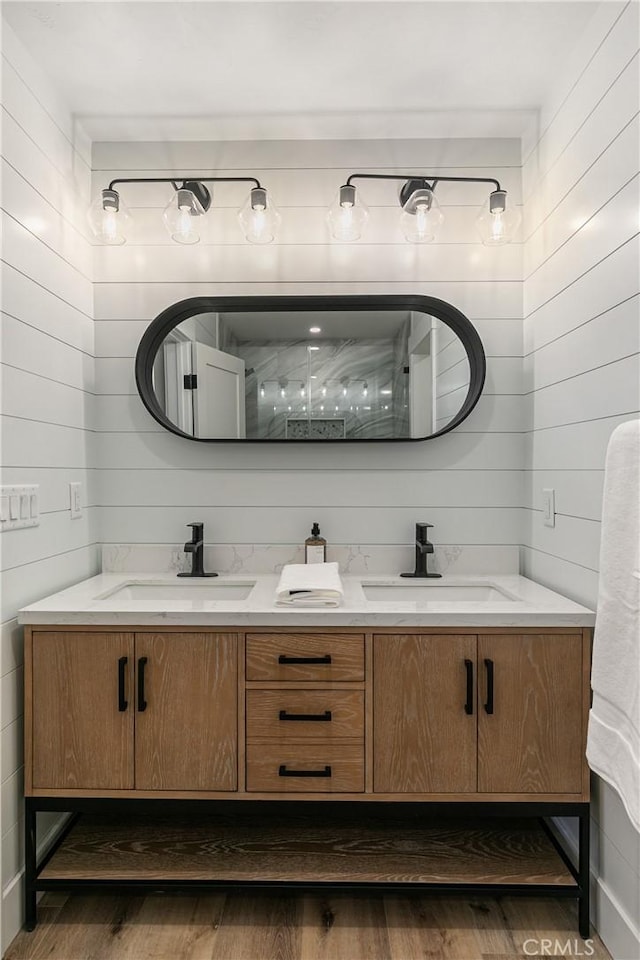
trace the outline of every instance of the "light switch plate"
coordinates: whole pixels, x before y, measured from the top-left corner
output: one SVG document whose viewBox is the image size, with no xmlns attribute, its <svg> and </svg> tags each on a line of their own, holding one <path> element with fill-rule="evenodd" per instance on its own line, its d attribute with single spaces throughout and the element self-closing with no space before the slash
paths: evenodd
<svg viewBox="0 0 640 960">
<path fill-rule="evenodd" d="M 555 490 L 552 488 L 543 488 L 543 524 L 550 527 L 555 527 Z"/>
<path fill-rule="evenodd" d="M 0 487 L 0 531 L 14 530 L 25 527 L 33 527 L 39 525 L 39 514 L 38 507 L 39 485 L 4 485 Z"/>
<path fill-rule="evenodd" d="M 70 503 L 71 519 L 78 519 L 82 517 L 82 500 L 81 496 L 82 486 L 81 482 L 69 482 Z"/>
</svg>

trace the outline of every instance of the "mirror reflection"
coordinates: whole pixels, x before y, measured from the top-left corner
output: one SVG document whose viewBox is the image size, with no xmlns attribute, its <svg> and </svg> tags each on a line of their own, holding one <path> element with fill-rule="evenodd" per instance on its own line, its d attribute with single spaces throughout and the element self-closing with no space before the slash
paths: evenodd
<svg viewBox="0 0 640 960">
<path fill-rule="evenodd" d="M 183 432 L 200 439 L 329 440 L 361 440 L 426 438 L 445 428 L 462 408 L 470 386 L 470 365 L 464 345 L 447 324 L 433 316 L 411 310 L 371 310 L 214 312 L 195 314 L 175 327 L 165 338 L 153 365 L 153 385 L 157 402 L 168 419 Z"/>
</svg>

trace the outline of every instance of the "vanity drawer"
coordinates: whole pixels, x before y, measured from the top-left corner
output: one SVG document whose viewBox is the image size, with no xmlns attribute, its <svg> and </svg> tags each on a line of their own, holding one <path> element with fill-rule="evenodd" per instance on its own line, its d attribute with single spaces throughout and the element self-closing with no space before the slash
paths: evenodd
<svg viewBox="0 0 640 960">
<path fill-rule="evenodd" d="M 364 679 L 364 636 L 347 634 L 293 634 L 262 633 L 246 635 L 246 680 L 251 681 L 359 681 Z"/>
<path fill-rule="evenodd" d="M 247 792 L 307 793 L 364 792 L 364 744 L 338 743 L 287 743 L 275 744 L 253 743 L 247 745 Z"/>
<path fill-rule="evenodd" d="M 364 691 L 278 689 L 280 690 L 248 690 L 246 694 L 247 740 L 268 739 L 297 739 L 301 738 L 325 741 L 341 738 L 364 739 Z"/>
</svg>

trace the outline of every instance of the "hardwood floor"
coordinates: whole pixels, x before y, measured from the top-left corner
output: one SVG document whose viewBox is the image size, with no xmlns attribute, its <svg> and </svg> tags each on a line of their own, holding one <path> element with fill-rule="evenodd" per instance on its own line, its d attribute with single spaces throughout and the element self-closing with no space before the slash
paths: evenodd
<svg viewBox="0 0 640 960">
<path fill-rule="evenodd" d="M 338 893 L 293 895 L 237 892 L 196 896 L 176 894 L 130 897 L 45 894 L 39 905 L 39 924 L 33 933 L 20 933 L 5 953 L 5 960 L 254 960 L 518 960 L 546 956 L 591 956 L 596 960 L 610 960 L 610 955 L 594 934 L 592 953 L 576 932 L 575 902 L 537 898 L 480 898 Z"/>
</svg>

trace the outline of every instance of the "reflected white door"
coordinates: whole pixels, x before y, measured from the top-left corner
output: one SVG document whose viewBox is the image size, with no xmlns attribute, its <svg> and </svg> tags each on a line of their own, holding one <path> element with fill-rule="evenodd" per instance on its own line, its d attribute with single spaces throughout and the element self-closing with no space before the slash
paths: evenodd
<svg viewBox="0 0 640 960">
<path fill-rule="evenodd" d="M 194 427 L 194 436 L 204 438 L 246 438 L 245 407 L 245 366 L 244 361 L 236 357 L 196 341 L 192 344 L 193 356 L 193 371 L 197 376 L 197 389 L 193 391 Z"/>
</svg>

